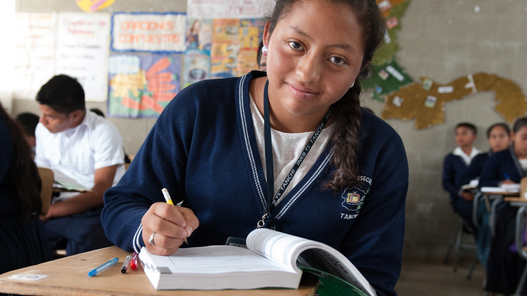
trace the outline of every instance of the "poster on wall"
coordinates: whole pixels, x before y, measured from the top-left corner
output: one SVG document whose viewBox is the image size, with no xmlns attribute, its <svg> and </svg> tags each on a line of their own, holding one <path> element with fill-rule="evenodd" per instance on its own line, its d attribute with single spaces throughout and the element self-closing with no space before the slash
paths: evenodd
<svg viewBox="0 0 527 296">
<path fill-rule="evenodd" d="M 13 36 L 14 40 L 15 48 L 12 59 L 14 64 L 13 73 L 13 97 L 17 99 L 25 99 L 34 100 L 37 93 L 41 86 L 49 80 L 54 75 L 55 53 L 55 38 L 56 14 L 52 13 L 16 13 L 14 20 L 14 32 Z"/>
<path fill-rule="evenodd" d="M 173 13 L 115 13 L 112 18 L 112 36 L 111 47 L 112 51 L 127 52 L 134 52 L 138 51 L 158 53 L 184 53 L 186 48 L 185 38 L 186 15 L 183 13 Z"/>
<path fill-rule="evenodd" d="M 116 1 L 114 0 L 76 0 L 77 5 L 84 11 L 87 12 L 94 12 L 110 7 Z"/>
<path fill-rule="evenodd" d="M 148 55 L 125 55 L 120 54 L 110 56 L 109 61 L 109 73 L 108 78 L 109 82 L 108 109 L 109 116 L 118 117 L 136 118 L 141 117 L 158 117 L 166 106 L 180 90 L 180 72 L 181 62 L 179 56 L 173 55 L 150 54 Z"/>
<path fill-rule="evenodd" d="M 256 58 L 258 49 L 260 32 L 263 27 L 263 21 L 258 19 L 213 19 L 213 32 L 211 52 L 211 67 L 210 74 L 212 78 L 223 78 L 227 77 L 240 76 L 252 70 L 258 69 Z"/>
<path fill-rule="evenodd" d="M 186 45 L 186 49 L 184 61 L 184 85 L 187 86 L 198 81 L 210 78 L 210 54 L 213 30 L 213 23 L 212 19 L 201 19 L 187 18 Z"/>
<path fill-rule="evenodd" d="M 271 13 L 274 6 L 274 0 L 225 0 L 221 1 L 213 0 L 187 0 L 187 16 L 190 18 L 208 18 L 212 19 L 217 18 L 260 18 Z"/>
<path fill-rule="evenodd" d="M 107 67 L 108 43 L 110 24 L 110 17 L 108 14 L 60 13 L 58 17 L 57 30 L 57 45 L 55 70 L 56 74 L 66 74 L 76 78 L 83 86 L 85 93 L 86 101 L 105 101 L 107 92 Z"/>
</svg>

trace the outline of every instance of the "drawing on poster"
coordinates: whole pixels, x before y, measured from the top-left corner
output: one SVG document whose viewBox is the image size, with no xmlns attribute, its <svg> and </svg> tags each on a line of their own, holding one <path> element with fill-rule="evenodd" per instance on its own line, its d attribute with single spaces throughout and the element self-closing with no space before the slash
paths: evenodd
<svg viewBox="0 0 527 296">
<path fill-rule="evenodd" d="M 157 117 L 180 90 L 180 78 L 179 76 L 181 64 L 179 57 L 172 55 L 111 55 L 109 65 L 109 89 L 108 112 L 111 116 L 120 117 Z"/>
<path fill-rule="evenodd" d="M 93 12 L 101 10 L 110 7 L 116 1 L 114 0 L 76 0 L 77 5 L 84 11 L 87 12 Z"/>
</svg>

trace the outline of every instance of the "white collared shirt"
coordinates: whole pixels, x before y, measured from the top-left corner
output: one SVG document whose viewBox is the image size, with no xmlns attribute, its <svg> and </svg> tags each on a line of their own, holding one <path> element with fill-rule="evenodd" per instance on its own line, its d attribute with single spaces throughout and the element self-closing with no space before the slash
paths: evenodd
<svg viewBox="0 0 527 296">
<path fill-rule="evenodd" d="M 35 131 L 36 141 L 36 150 L 35 161 L 38 166 L 52 169 L 57 174 L 61 173 L 69 177 L 86 188 L 91 189 L 94 185 L 94 178 L 95 170 L 101 168 L 119 164 L 114 178 L 113 185 L 117 183 L 125 172 L 124 165 L 124 154 L 122 138 L 117 128 L 111 123 L 102 117 L 88 110 L 83 120 L 77 127 L 58 133 L 52 133 L 39 122 Z"/>
<path fill-rule="evenodd" d="M 471 162 L 472 159 L 481 152 L 481 151 L 474 147 L 475 146 L 472 147 L 470 155 L 465 154 L 461 148 L 461 147 L 458 146 L 453 152 L 453 154 L 461 157 L 467 166 L 469 166 Z"/>
</svg>

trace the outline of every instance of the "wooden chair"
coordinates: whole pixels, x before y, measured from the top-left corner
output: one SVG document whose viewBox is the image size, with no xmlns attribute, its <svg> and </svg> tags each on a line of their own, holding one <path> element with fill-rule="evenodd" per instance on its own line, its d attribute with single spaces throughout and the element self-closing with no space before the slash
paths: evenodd
<svg viewBox="0 0 527 296">
<path fill-rule="evenodd" d="M 42 214 L 46 214 L 48 212 L 52 197 L 53 192 L 53 188 L 54 174 L 52 170 L 45 168 L 38 167 L 38 171 L 42 182 L 41 192 L 42 206 Z"/>
</svg>

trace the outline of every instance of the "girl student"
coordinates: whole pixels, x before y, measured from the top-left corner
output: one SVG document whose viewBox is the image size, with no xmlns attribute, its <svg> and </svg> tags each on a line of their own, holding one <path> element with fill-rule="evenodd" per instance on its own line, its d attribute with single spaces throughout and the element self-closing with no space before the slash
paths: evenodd
<svg viewBox="0 0 527 296">
<path fill-rule="evenodd" d="M 254 71 L 238 78 L 202 81 L 186 88 L 173 99 L 161 115 L 120 183 L 106 192 L 102 221 L 108 237 L 118 246 L 128 251 L 138 251 L 143 246 L 155 254 L 165 255 L 174 253 L 187 238 L 190 247 L 225 243 L 230 236 L 243 238 L 256 227 L 264 227 L 322 242 L 336 248 L 356 266 L 380 295 L 395 295 L 394 287 L 400 273 L 405 219 L 405 200 L 408 184 L 408 169 L 405 151 L 401 139 L 389 125 L 360 107 L 361 80 L 368 75 L 368 66 L 376 49 L 384 38 L 385 22 L 374 0 L 331 1 L 327 0 L 278 0 L 271 16 L 265 24 L 263 39 L 267 56 L 267 73 Z M 183 201 L 182 208 L 165 204 L 161 190 L 166 186 L 175 202 Z"/>
<path fill-rule="evenodd" d="M 511 250 L 510 246 L 514 244 L 514 239 L 515 219 L 517 208 L 509 206 L 509 203 L 501 203 L 496 207 L 495 220 L 495 235 L 491 238 L 490 249 L 487 265 L 487 273 L 486 290 L 492 292 L 506 294 L 504 295 L 514 294 L 525 265 L 525 261 L 516 253 Z M 527 116 L 517 120 L 514 124 L 511 134 L 512 144 L 505 150 L 494 153 L 487 161 L 483 169 L 480 179 L 478 187 L 495 187 L 504 184 L 509 184 L 520 183 L 521 179 L 527 176 Z M 522 295 L 527 291 L 524 288 Z"/>
<path fill-rule="evenodd" d="M 486 132 L 487 137 L 490 149 L 488 152 L 478 154 L 471 162 L 467 172 L 462 179 L 462 184 L 469 184 L 471 180 L 478 179 L 482 172 L 485 164 L 492 154 L 496 152 L 501 151 L 508 149 L 511 140 L 510 135 L 510 131 L 509 126 L 505 123 L 495 123 L 488 128 Z"/>
<path fill-rule="evenodd" d="M 510 133 L 509 126 L 504 123 L 497 123 L 492 125 L 488 128 L 486 133 L 490 149 L 488 152 L 478 154 L 471 162 L 464 176 L 463 176 L 461 184 L 469 184 L 473 180 L 479 180 L 486 162 L 492 155 L 494 153 L 508 149 L 510 142 Z M 477 245 L 477 256 L 486 268 L 490 249 L 490 231 L 488 223 L 489 221 L 489 214 L 486 206 L 482 199 L 476 198 L 474 202 L 478 199 L 477 214 L 476 218 L 479 226 L 475 233 Z M 474 199 L 473 191 L 478 191 L 473 189 L 471 191 L 462 193 L 471 197 L 468 199 Z M 479 193 L 480 197 L 482 192 L 477 192 L 476 197 Z"/>
</svg>

